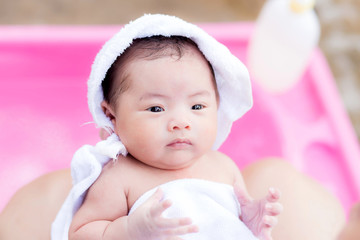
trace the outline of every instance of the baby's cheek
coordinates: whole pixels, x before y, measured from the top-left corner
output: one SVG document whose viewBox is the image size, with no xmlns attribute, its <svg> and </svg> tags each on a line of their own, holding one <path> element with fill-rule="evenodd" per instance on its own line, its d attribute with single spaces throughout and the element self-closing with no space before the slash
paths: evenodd
<svg viewBox="0 0 360 240">
<path fill-rule="evenodd" d="M 200 134 L 198 135 L 202 137 L 202 141 L 206 142 L 210 145 L 212 146 L 215 141 L 217 133 L 217 125 L 212 122 L 208 122 L 202 126 L 202 130 Z"/>
</svg>

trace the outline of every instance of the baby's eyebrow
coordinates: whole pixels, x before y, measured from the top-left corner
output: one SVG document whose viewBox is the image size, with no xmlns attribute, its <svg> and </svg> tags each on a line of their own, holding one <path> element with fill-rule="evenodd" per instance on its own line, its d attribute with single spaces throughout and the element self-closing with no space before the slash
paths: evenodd
<svg viewBox="0 0 360 240">
<path fill-rule="evenodd" d="M 193 97 L 204 96 L 211 96 L 211 93 L 208 91 L 206 90 L 202 90 L 204 91 L 195 92 L 195 93 L 190 95 L 189 97 Z"/>
<path fill-rule="evenodd" d="M 157 98 L 164 99 L 168 99 L 169 97 L 165 95 L 157 93 L 145 93 L 145 94 L 141 96 L 139 100 L 142 101 L 144 101 L 150 99 Z"/>
</svg>

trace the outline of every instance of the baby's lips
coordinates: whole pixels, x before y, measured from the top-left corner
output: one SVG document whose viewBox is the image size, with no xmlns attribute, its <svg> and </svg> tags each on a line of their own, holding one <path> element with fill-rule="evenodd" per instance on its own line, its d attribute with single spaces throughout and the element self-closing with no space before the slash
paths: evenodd
<svg viewBox="0 0 360 240">
<path fill-rule="evenodd" d="M 186 138 L 178 138 L 170 142 L 167 146 L 172 147 L 179 148 L 191 146 L 192 144 L 190 140 Z"/>
</svg>

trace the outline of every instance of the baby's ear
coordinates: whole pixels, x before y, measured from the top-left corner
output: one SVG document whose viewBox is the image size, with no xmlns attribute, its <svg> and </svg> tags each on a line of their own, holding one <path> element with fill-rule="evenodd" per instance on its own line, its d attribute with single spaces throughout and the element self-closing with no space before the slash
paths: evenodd
<svg viewBox="0 0 360 240">
<path fill-rule="evenodd" d="M 115 124 L 116 118 L 113 110 L 111 106 L 108 102 L 104 100 L 103 102 L 102 100 L 101 107 L 104 113 L 111 121 L 114 125 L 115 127 Z"/>
</svg>

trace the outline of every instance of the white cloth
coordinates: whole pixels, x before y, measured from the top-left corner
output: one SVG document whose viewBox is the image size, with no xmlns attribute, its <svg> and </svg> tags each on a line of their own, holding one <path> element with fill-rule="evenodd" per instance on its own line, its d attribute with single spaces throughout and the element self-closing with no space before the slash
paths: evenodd
<svg viewBox="0 0 360 240">
<path fill-rule="evenodd" d="M 131 209 L 129 215 L 130 215 L 142 204 L 160 187 L 164 193 L 164 199 L 169 199 L 173 202 L 172 206 L 163 213 L 164 217 L 169 218 L 190 217 L 195 225 L 199 226 L 199 232 L 190 234 L 182 235 L 181 238 L 185 240 L 238 240 L 242 239 L 247 240 L 253 240 L 257 239 L 239 218 L 241 211 L 232 186 L 226 184 L 197 179 L 181 179 L 172 181 L 159 186 L 143 194 L 135 203 Z"/>
<path fill-rule="evenodd" d="M 217 150 L 229 134 L 232 123 L 240 117 L 251 108 L 252 104 L 251 88 L 248 71 L 238 58 L 232 55 L 228 49 L 200 28 L 176 17 L 158 14 L 156 15 L 146 15 L 126 25 L 105 44 L 96 56 L 88 82 L 88 103 L 90 111 L 97 126 L 110 130 L 114 128 L 111 122 L 102 111 L 101 104 L 103 100 L 103 94 L 101 84 L 108 70 L 119 55 L 123 53 L 125 49 L 131 45 L 133 39 L 147 37 L 156 35 L 171 36 L 177 35 L 187 37 L 193 40 L 213 67 L 220 97 L 220 104 L 218 110 L 218 132 L 213 148 Z M 126 155 L 126 148 L 114 134 L 105 141 L 98 143 L 95 147 L 87 145 L 79 149 L 74 155 L 71 168 L 73 180 L 73 188 L 65 201 L 52 225 L 52 240 L 66 240 L 72 217 L 81 205 L 87 190 L 100 174 L 104 164 L 111 159 L 115 159 L 118 154 Z"/>
</svg>

